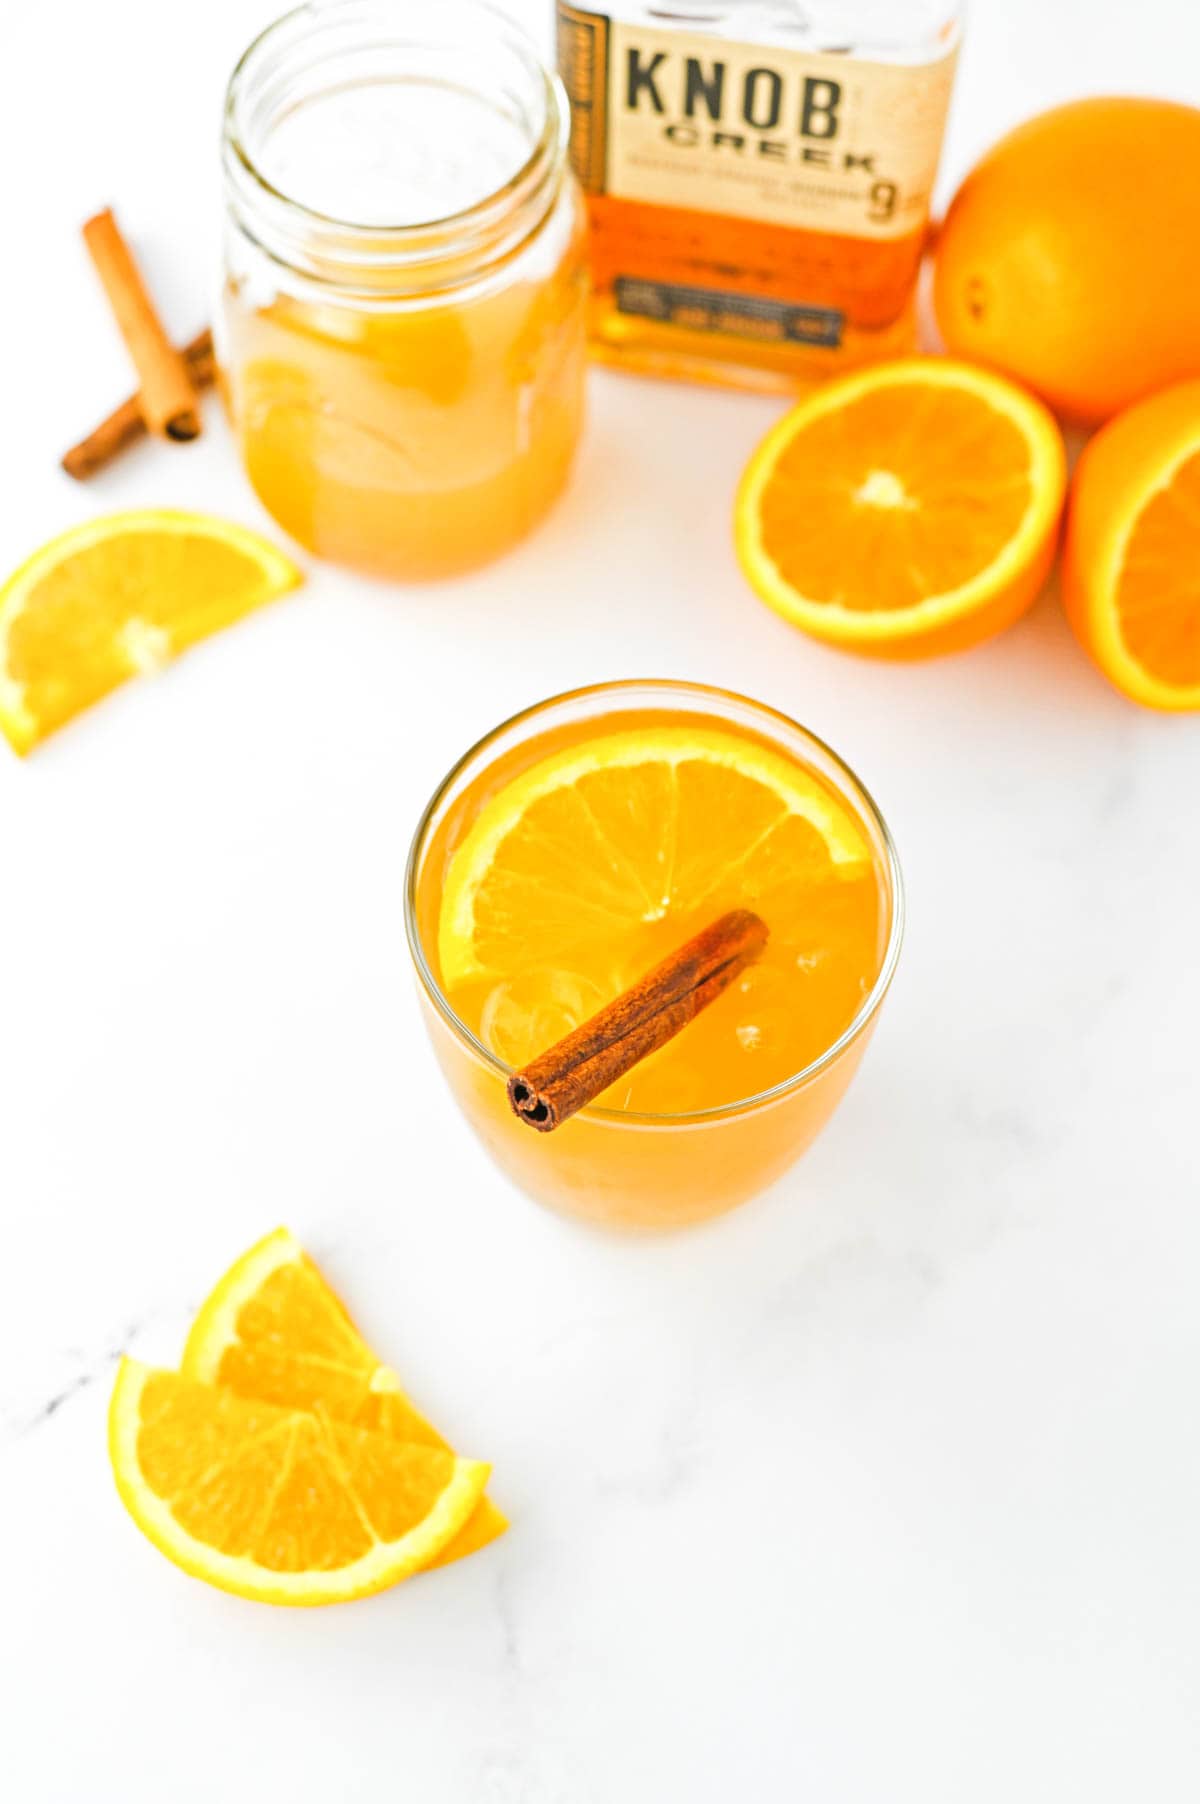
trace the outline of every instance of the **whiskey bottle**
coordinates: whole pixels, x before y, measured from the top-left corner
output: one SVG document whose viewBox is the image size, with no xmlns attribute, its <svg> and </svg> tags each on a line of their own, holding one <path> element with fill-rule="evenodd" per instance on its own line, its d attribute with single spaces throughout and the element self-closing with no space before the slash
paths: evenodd
<svg viewBox="0 0 1200 1804">
<path fill-rule="evenodd" d="M 571 103 L 571 158 L 590 205 L 593 289 L 590 325 L 593 348 L 602 359 L 640 370 L 764 389 L 787 389 L 872 359 L 904 353 L 915 340 L 915 291 L 961 31 L 961 0 L 607 0 L 606 11 L 557 0 L 558 63 Z"/>
</svg>

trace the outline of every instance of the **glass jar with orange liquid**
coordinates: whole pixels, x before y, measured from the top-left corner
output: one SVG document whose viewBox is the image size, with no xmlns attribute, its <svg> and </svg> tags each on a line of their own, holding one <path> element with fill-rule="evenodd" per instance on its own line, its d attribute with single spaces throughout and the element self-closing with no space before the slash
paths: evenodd
<svg viewBox="0 0 1200 1804">
<path fill-rule="evenodd" d="M 858 1065 L 897 965 L 903 901 L 895 851 L 879 810 L 850 770 L 823 744 L 784 716 L 734 694 L 680 682 L 627 682 L 581 690 L 528 710 L 480 741 L 441 783 L 416 830 L 407 875 L 406 926 L 433 1048 L 467 1119 L 503 1169 L 524 1191 L 565 1212 L 613 1226 L 665 1229 L 718 1214 L 764 1189 L 787 1169 L 826 1123 Z M 553 1133 L 536 1133 L 512 1112 L 505 1089 L 509 1076 L 626 990 L 650 968 L 727 910 L 757 911 L 768 928 L 767 948 L 696 1019 Z"/>
<path fill-rule="evenodd" d="M 486 562 L 520 539 L 549 508 L 565 482 L 581 426 L 585 368 L 585 228 L 580 195 L 566 162 L 567 108 L 561 86 L 517 27 L 478 0 L 338 0 L 337 5 L 300 7 L 264 32 L 244 55 L 229 83 L 223 149 L 226 207 L 225 282 L 216 335 L 223 383 L 241 456 L 259 498 L 283 527 L 316 554 L 376 574 L 405 579 L 436 578 Z"/>
</svg>

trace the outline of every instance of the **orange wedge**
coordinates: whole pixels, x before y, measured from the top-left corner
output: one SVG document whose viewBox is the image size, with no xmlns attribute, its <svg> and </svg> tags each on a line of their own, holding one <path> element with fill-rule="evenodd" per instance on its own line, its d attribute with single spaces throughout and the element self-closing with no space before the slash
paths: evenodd
<svg viewBox="0 0 1200 1804">
<path fill-rule="evenodd" d="M 1166 711 L 1200 710 L 1200 380 L 1166 389 L 1117 417 L 1088 444 L 1077 466 L 1071 492 L 1063 568 L 1063 597 L 1074 632 L 1099 668 L 1122 693 L 1147 706 Z"/>
<path fill-rule="evenodd" d="M 394 1441 L 450 1452 L 446 1442 L 406 1397 L 394 1372 L 379 1362 L 312 1260 L 286 1228 L 280 1228 L 253 1246 L 223 1276 L 197 1314 L 184 1351 L 182 1370 L 191 1379 L 228 1388 L 239 1396 L 294 1410 L 325 1412 L 337 1421 L 385 1435 Z M 483 1496 L 449 1544 L 436 1550 L 428 1564 L 447 1564 L 481 1548 L 504 1532 L 508 1522 L 490 1500 Z"/>
<path fill-rule="evenodd" d="M 960 649 L 990 637 L 1017 619 L 1035 599 L 1051 568 L 1065 489 L 1066 464 L 1061 432 L 1044 405 L 999 375 L 944 358 L 914 358 L 861 370 L 819 388 L 780 420 L 751 457 L 735 502 L 735 540 L 740 563 L 755 591 L 782 616 L 814 636 L 847 650 L 888 658 L 917 658 Z"/>
<path fill-rule="evenodd" d="M 229 1387 L 212 1386 L 125 1359 L 119 1369 L 110 1410 L 110 1456 L 120 1496 L 139 1527 L 163 1553 L 190 1574 L 247 1599 L 294 1605 L 327 1604 L 371 1595 L 430 1564 L 465 1525 L 483 1493 L 488 1466 L 339 1422 L 324 1412 L 310 1413 L 241 1398 Z"/>
<path fill-rule="evenodd" d="M 97 518 L 60 535 L 27 560 L 0 589 L 0 729 L 21 754 L 128 679 L 157 669 L 194 644 L 296 586 L 301 574 L 281 552 L 256 534 L 223 520 L 168 510 L 147 510 Z"/>
</svg>

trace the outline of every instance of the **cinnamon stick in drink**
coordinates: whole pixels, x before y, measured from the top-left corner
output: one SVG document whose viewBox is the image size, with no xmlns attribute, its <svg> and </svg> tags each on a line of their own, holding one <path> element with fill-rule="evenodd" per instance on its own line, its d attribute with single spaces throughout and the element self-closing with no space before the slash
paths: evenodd
<svg viewBox="0 0 1200 1804">
<path fill-rule="evenodd" d="M 139 377 L 140 408 L 148 431 L 180 442 L 194 439 L 201 430 L 196 389 L 183 354 L 169 340 L 130 251 L 109 208 L 85 222 L 82 234 Z"/>
<path fill-rule="evenodd" d="M 615 1082 L 642 1059 L 672 1038 L 713 1001 L 748 964 L 761 954 L 769 934 L 764 922 L 749 910 L 737 910 L 724 915 L 642 977 L 632 987 L 512 1077 L 507 1086 L 511 1106 L 518 1117 L 540 1132 L 552 1131 Z"/>
<path fill-rule="evenodd" d="M 80 441 L 66 452 L 61 461 L 62 468 L 77 480 L 84 480 L 97 473 L 122 452 L 145 436 L 147 429 L 138 393 L 129 397 Z M 211 331 L 206 327 L 182 348 L 196 390 L 201 391 L 213 385 L 216 378 L 216 365 Z"/>
</svg>

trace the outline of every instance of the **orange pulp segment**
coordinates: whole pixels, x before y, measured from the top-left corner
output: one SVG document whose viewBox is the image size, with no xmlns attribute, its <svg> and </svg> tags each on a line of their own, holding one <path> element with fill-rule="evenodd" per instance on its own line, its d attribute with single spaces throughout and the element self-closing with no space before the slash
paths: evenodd
<svg viewBox="0 0 1200 1804">
<path fill-rule="evenodd" d="M 408 1443 L 449 1452 L 448 1444 L 407 1398 L 394 1372 L 380 1363 L 359 1334 L 345 1308 L 290 1231 L 281 1227 L 247 1250 L 223 1276 L 199 1310 L 185 1346 L 181 1370 L 193 1380 L 227 1387 L 240 1396 L 295 1410 L 326 1412 L 330 1417 Z M 484 1546 L 505 1531 L 507 1520 L 488 1498 L 482 1497 L 459 1533 L 429 1563 L 446 1564 Z"/>
<path fill-rule="evenodd" d="M 1067 478 L 1061 432 L 1044 406 L 1002 377 L 945 359 L 912 358 L 857 372 L 821 387 L 782 418 L 751 457 L 735 506 L 735 541 L 742 568 L 758 594 L 785 618 L 819 638 L 847 649 L 889 657 L 922 657 L 974 644 L 1014 621 L 1034 600 L 1051 567 Z"/>
<path fill-rule="evenodd" d="M 429 1564 L 465 1524 L 483 1491 L 490 1468 L 440 1450 L 375 1434 L 319 1413 L 282 1408 L 126 1359 L 119 1369 L 110 1411 L 110 1455 L 120 1496 L 139 1527 L 162 1552 L 190 1574 L 245 1598 L 287 1604 L 324 1604 L 373 1594 Z"/>
</svg>

